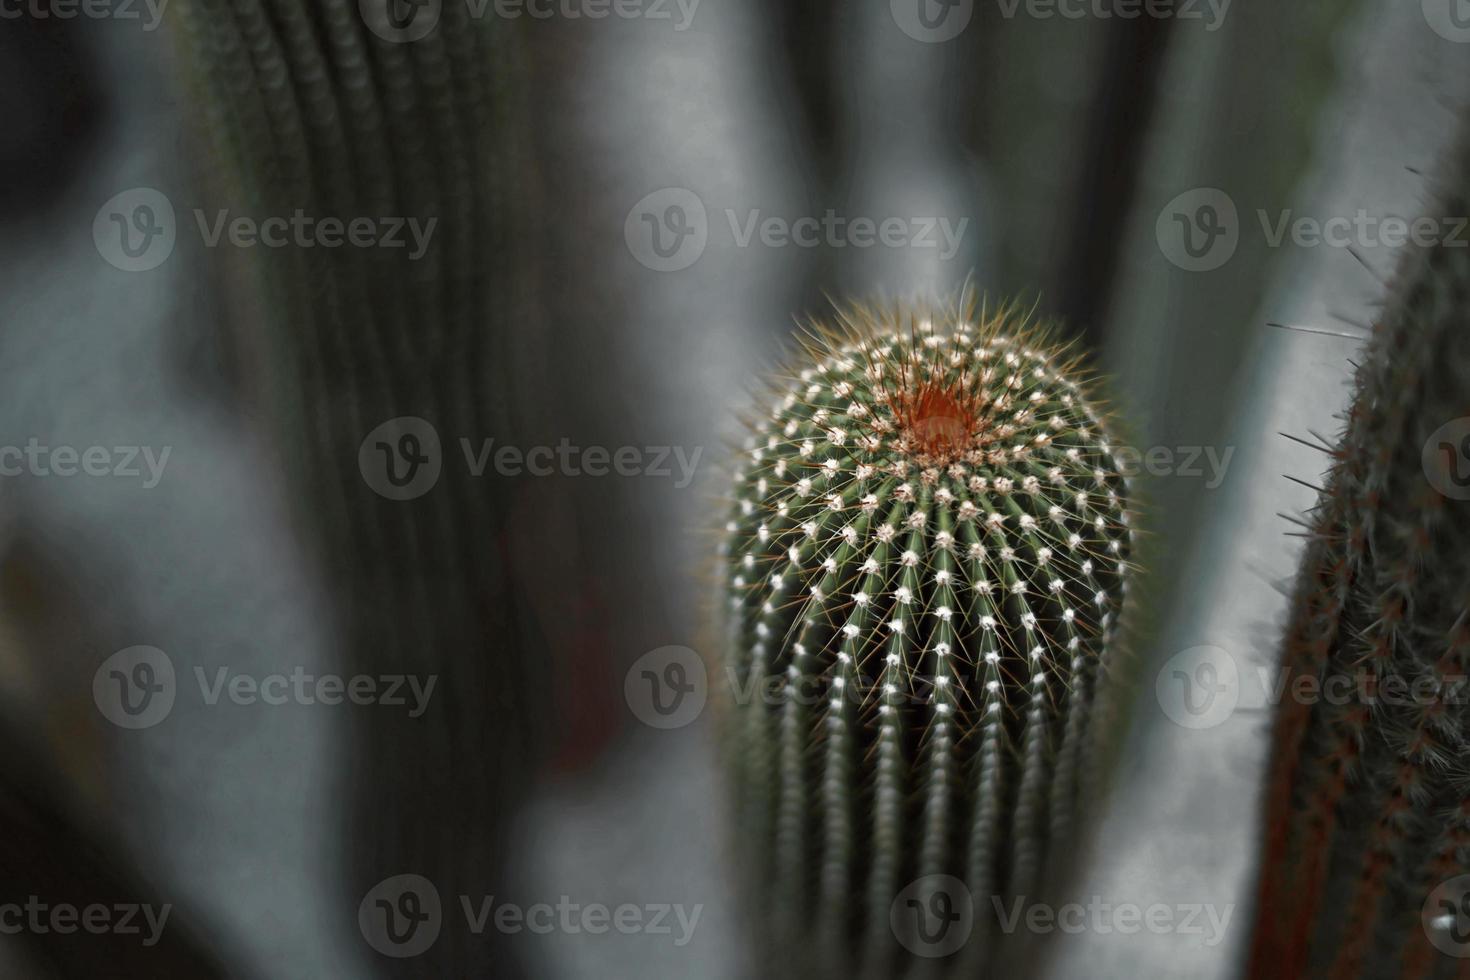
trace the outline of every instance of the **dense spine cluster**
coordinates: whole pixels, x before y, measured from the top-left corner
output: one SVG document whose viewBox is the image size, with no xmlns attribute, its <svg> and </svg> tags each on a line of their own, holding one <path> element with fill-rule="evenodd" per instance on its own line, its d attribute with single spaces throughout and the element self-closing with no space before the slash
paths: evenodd
<svg viewBox="0 0 1470 980">
<path fill-rule="evenodd" d="M 1095 708 L 1109 666 L 1132 545 L 1126 486 L 1104 418 L 1068 350 L 1016 308 L 978 309 L 969 301 L 949 310 L 845 310 L 839 327 L 814 329 L 795 375 L 780 382 L 735 475 L 733 512 L 725 539 L 731 739 L 743 852 L 776 959 L 820 973 L 859 968 L 890 977 L 902 954 L 889 921 L 896 895 L 925 876 L 953 876 L 974 897 L 974 930 L 958 960 L 989 956 L 993 896 L 1035 895 L 1052 859 L 1066 853 L 1098 723 Z"/>
<path fill-rule="evenodd" d="M 1451 887 L 1447 906 L 1431 901 L 1437 888 L 1470 871 L 1470 710 L 1465 678 L 1470 672 L 1470 500 L 1456 499 L 1470 425 L 1449 440 L 1443 427 L 1470 416 L 1470 251 L 1462 239 L 1410 251 L 1355 375 L 1356 392 L 1335 450 L 1320 500 L 1307 517 L 1308 540 L 1281 657 L 1286 692 L 1305 676 L 1322 696 L 1286 696 L 1275 721 L 1273 756 L 1266 794 L 1265 839 L 1250 976 L 1340 978 L 1465 976 L 1470 953 L 1464 890 Z M 1463 148 L 1441 206 L 1446 216 L 1470 214 L 1470 199 L 1461 189 L 1470 158 Z"/>
</svg>

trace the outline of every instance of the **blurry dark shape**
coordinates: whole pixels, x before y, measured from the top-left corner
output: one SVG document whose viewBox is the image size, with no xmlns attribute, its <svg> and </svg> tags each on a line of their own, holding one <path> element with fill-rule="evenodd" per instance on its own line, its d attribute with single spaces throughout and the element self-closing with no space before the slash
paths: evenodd
<svg viewBox="0 0 1470 980">
<path fill-rule="evenodd" d="M 18 935 L 33 960 L 56 978 L 107 977 L 122 980 L 152 980 L 166 977 L 205 980 L 228 975 L 226 970 L 184 918 L 188 915 L 145 883 L 135 870 L 119 864 L 124 849 L 99 826 L 69 805 L 47 767 L 50 751 L 7 715 L 0 720 L 0 819 L 0 906 L 17 906 L 19 911 L 6 914 L 7 931 L 21 925 Z M 88 918 L 75 919 L 71 931 L 60 931 L 50 913 L 68 905 L 84 917 L 92 907 L 105 907 L 111 928 L 99 932 L 83 926 Z M 153 909 L 156 932 L 142 909 Z M 32 913 L 40 916 L 41 928 L 30 927 Z"/>
<path fill-rule="evenodd" d="M 993 244 L 992 260 L 976 270 L 977 284 L 995 294 L 1034 298 L 1044 315 L 1061 316 L 1065 308 L 1068 329 L 1081 331 L 1065 280 L 1074 255 L 1090 254 L 1099 235 L 1111 245 L 1120 228 L 1099 228 L 1076 217 L 1077 197 L 1093 179 L 1095 144 L 1103 140 L 1147 140 L 1149 131 L 1115 135 L 1100 130 L 1098 92 L 1106 89 L 1107 71 L 1118 71 L 1110 47 L 1128 45 L 1127 28 L 1100 18 L 1069 19 L 1031 15 L 1026 5 L 978 4 L 969 36 L 971 49 L 962 69 L 956 72 L 969 112 L 957 128 L 987 185 L 989 237 Z M 1120 174 L 1118 180 L 1135 180 L 1136 174 Z M 1153 92 L 1138 97 L 1152 102 Z"/>
<path fill-rule="evenodd" d="M 95 144 L 104 105 L 95 74 L 78 43 L 78 28 L 69 20 L 20 18 L 0 20 L 0 137 L 0 220 L 10 220 L 46 209 L 73 178 Z"/>
<path fill-rule="evenodd" d="M 1159 96 L 1159 86 L 1174 19 L 1150 16 L 1133 20 L 1119 19 L 1104 21 L 1104 52 L 1083 150 L 1086 164 L 1076 169 L 1070 210 L 1073 230 L 1060 263 L 1052 268 L 1046 306 L 1094 344 L 1100 339 L 1117 281 L 1117 270 Z"/>
<path fill-rule="evenodd" d="M 102 745 L 90 736 L 90 724 L 77 725 L 76 707 L 57 695 L 55 676 L 39 680 L 11 660 L 12 644 L 23 650 L 44 650 L 58 662 L 71 662 L 73 647 L 93 645 L 95 627 L 80 596 L 48 558 L 48 543 L 21 532 L 9 541 L 0 564 L 0 618 L 5 623 L 0 645 L 0 696 L 0 823 L 0 927 L 24 949 L 31 963 L 49 977 L 107 976 L 128 980 L 179 976 L 207 980 L 228 975 L 215 953 L 219 945 L 196 930 L 178 896 L 161 893 L 128 856 L 129 850 L 105 812 L 111 808 L 100 775 Z M 109 926 L 100 932 L 86 925 L 105 908 Z M 78 911 L 72 927 L 52 915 L 67 907 Z M 22 691 L 30 695 L 24 705 L 11 699 Z"/>
<path fill-rule="evenodd" d="M 250 388 L 260 393 L 264 434 L 282 449 L 300 517 L 333 604 L 345 671 L 370 676 L 407 673 L 438 682 L 423 717 L 369 711 L 355 715 L 349 784 L 348 870 L 340 901 L 347 910 L 386 878 L 410 873 L 428 878 L 454 912 L 461 894 L 505 894 L 506 831 L 541 757 L 539 732 L 547 723 L 549 652 L 530 605 L 527 581 L 536 581 L 549 552 L 519 550 L 511 529 L 517 483 L 474 468 L 461 446 L 479 448 L 486 437 L 525 446 L 543 407 L 551 339 L 534 302 L 538 247 L 524 55 L 515 21 L 476 19 L 462 3 L 409 16 L 438 17 L 423 38 L 397 44 L 376 27 L 299 0 L 271 0 L 262 11 L 248 0 L 197 0 L 185 10 L 186 54 L 203 89 L 194 96 L 212 139 L 211 194 L 222 208 L 435 222 L 419 256 L 407 248 L 283 249 L 254 259 L 242 280 L 255 307 L 236 304 L 239 347 L 252 349 Z M 516 976 L 504 933 L 447 926 L 428 950 L 410 960 L 374 957 L 382 976 Z"/>
<path fill-rule="evenodd" d="M 780 73 L 779 90 L 792 96 L 779 101 L 780 123 L 789 135 L 789 145 L 797 150 L 792 161 L 798 168 L 804 208 L 808 214 L 821 214 L 832 204 L 835 181 L 839 180 L 843 167 L 845 73 L 841 40 L 851 36 L 855 19 L 851 7 L 831 0 L 778 0 L 774 3 L 768 1 L 761 7 L 762 22 L 775 25 L 769 46 L 771 67 Z M 799 297 L 798 312 L 816 312 L 826 306 L 820 285 L 835 281 L 840 260 L 829 247 L 801 257 L 809 266 L 801 280 L 805 287 Z M 781 323 L 778 328 L 783 332 L 789 324 Z"/>
<path fill-rule="evenodd" d="M 850 8 L 833 0 L 798 0 L 771 5 L 770 11 L 778 30 L 782 64 L 786 68 L 788 87 L 796 96 L 788 103 L 794 107 L 786 122 L 794 131 L 795 141 L 810 150 L 810 162 L 824 182 L 833 179 L 839 167 L 838 122 L 841 108 L 838 85 L 844 74 L 840 56 L 841 48 L 833 40 L 852 28 Z"/>
</svg>

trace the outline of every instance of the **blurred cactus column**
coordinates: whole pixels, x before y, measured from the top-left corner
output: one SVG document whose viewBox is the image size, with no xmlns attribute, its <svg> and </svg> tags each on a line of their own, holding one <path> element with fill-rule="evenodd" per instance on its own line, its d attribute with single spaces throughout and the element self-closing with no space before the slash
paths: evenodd
<svg viewBox="0 0 1470 980">
<path fill-rule="evenodd" d="M 979 3 L 967 35 L 973 38 L 970 53 L 958 70 L 966 115 L 955 128 L 985 160 L 992 204 L 987 237 L 994 247 L 981 271 L 981 282 L 1005 295 L 1038 296 L 1041 313 L 1063 317 L 1071 330 L 1098 342 L 1118 263 L 1118 229 L 1142 177 L 1137 157 L 1150 143 L 1156 108 L 1162 95 L 1156 82 L 1175 26 L 1169 20 L 1062 16 L 1059 5 L 1018 3 Z"/>
<path fill-rule="evenodd" d="M 357 711 L 348 836 L 354 878 L 343 888 L 343 922 L 355 924 L 360 901 L 385 878 L 420 874 L 417 896 L 388 895 L 392 908 L 430 908 L 435 889 L 443 910 L 441 934 L 416 959 L 395 959 L 393 923 L 362 926 L 385 974 L 406 976 L 515 975 L 495 940 L 455 926 L 458 894 L 501 894 L 502 830 L 526 784 L 545 685 L 505 527 L 512 482 L 473 474 L 458 441 L 522 433 L 540 379 L 546 334 L 534 308 L 529 215 L 536 207 L 522 66 L 512 20 L 472 20 L 468 4 L 269 0 L 189 0 L 184 21 L 184 62 L 212 149 L 209 214 L 330 218 L 397 229 L 395 242 L 233 250 L 240 265 L 217 268 L 235 291 L 235 339 L 248 389 L 299 488 L 299 525 L 318 544 L 319 568 L 335 606 L 346 674 L 414 674 L 436 683 L 423 715 L 372 707 Z"/>
<path fill-rule="evenodd" d="M 1468 129 L 1443 171 L 1437 225 L 1455 237 L 1407 253 L 1356 373 L 1356 393 L 1338 445 L 1323 448 L 1333 462 L 1317 505 L 1306 515 L 1309 537 L 1280 660 L 1285 690 L 1309 694 L 1284 698 L 1274 720 L 1274 742 L 1266 805 L 1260 891 L 1249 976 L 1348 978 L 1463 976 L 1470 943 L 1470 793 L 1462 768 L 1470 753 L 1467 677 L 1470 671 L 1470 497 L 1464 477 L 1470 434 L 1470 239 L 1461 227 L 1470 207 L 1470 134 Z"/>
</svg>

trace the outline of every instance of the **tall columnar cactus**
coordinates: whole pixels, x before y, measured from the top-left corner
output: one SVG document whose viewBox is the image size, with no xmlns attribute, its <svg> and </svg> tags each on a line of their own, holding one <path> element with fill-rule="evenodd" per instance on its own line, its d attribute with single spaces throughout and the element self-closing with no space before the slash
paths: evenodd
<svg viewBox="0 0 1470 980">
<path fill-rule="evenodd" d="M 1470 870 L 1470 688 L 1470 500 L 1461 499 L 1470 409 L 1470 252 L 1464 237 L 1409 251 L 1356 372 L 1356 390 L 1315 509 L 1281 657 L 1286 695 L 1277 714 L 1264 820 L 1265 839 L 1250 974 L 1254 978 L 1299 977 L 1343 978 L 1465 976 L 1470 954 L 1470 881 L 1454 881 Z M 1464 141 L 1438 205 L 1445 216 L 1470 215 L 1470 141 Z"/>
<path fill-rule="evenodd" d="M 947 882 L 962 883 L 975 912 L 968 943 L 954 961 L 986 959 L 994 949 L 992 897 L 1032 896 L 1067 852 L 1097 733 L 1132 546 L 1126 482 L 1116 463 L 1109 426 L 1068 348 L 1014 307 L 978 310 L 969 300 L 952 309 L 842 311 L 839 326 L 814 329 L 794 375 L 776 383 L 772 404 L 735 473 L 734 512 L 726 530 L 729 726 L 744 866 L 750 874 L 769 949 L 784 966 L 828 974 L 859 968 L 892 977 L 911 954 L 949 953 L 940 940 L 923 949 L 896 942 L 895 899 L 916 880 L 934 898 Z M 959 897 L 950 893 L 936 911 L 956 918 Z"/>
<path fill-rule="evenodd" d="M 413 500 L 385 500 L 368 483 L 358 450 L 376 427 L 400 416 L 426 420 L 446 446 L 491 434 L 523 438 L 540 416 L 532 390 L 543 382 L 546 345 L 527 325 L 541 322 L 529 103 L 533 95 L 518 26 L 500 17 L 477 18 L 468 4 L 289 0 L 187 0 L 180 11 L 180 52 L 209 157 L 201 197 L 230 218 L 367 220 L 402 243 L 407 219 L 434 225 L 421 256 L 406 247 L 343 245 L 210 251 L 208 269 L 230 287 L 231 350 L 251 408 L 286 468 L 300 520 L 332 607 L 344 675 L 416 674 L 440 678 L 434 706 L 417 719 L 386 711 L 352 715 L 342 907 L 352 908 L 383 879 L 409 872 L 424 874 L 444 896 L 495 890 L 502 879 L 508 818 L 525 791 L 543 718 L 546 662 L 526 583 L 539 572 L 532 549 L 519 549 L 511 530 L 527 517 L 526 494 L 512 481 L 479 479 L 447 458 L 434 486 Z M 379 976 L 518 976 L 503 934 L 447 928 L 420 957 L 396 959 L 374 953 Z M 422 37 L 384 36 L 383 16 L 427 27 Z"/>
</svg>

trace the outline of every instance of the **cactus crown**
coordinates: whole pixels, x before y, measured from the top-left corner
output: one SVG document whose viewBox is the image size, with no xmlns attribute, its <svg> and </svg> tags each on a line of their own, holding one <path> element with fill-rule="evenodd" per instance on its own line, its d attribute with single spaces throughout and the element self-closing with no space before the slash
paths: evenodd
<svg viewBox="0 0 1470 980">
<path fill-rule="evenodd" d="M 777 918 L 799 909 L 824 908 L 827 936 L 843 947 L 845 933 L 889 937 L 889 904 L 913 876 L 948 874 L 961 879 L 989 913 L 991 893 L 1023 893 L 1037 883 L 1050 843 L 1070 827 L 1096 686 L 1122 599 L 1130 542 L 1126 482 L 1113 456 L 1109 427 L 1068 347 L 1014 304 L 993 308 L 967 297 L 945 308 L 844 308 L 836 326 L 814 325 L 803 339 L 803 364 L 777 384 L 773 405 L 742 456 L 725 546 L 730 627 L 728 672 L 736 694 L 735 766 L 742 832 L 751 836 L 758 889 L 772 881 Z"/>
</svg>

